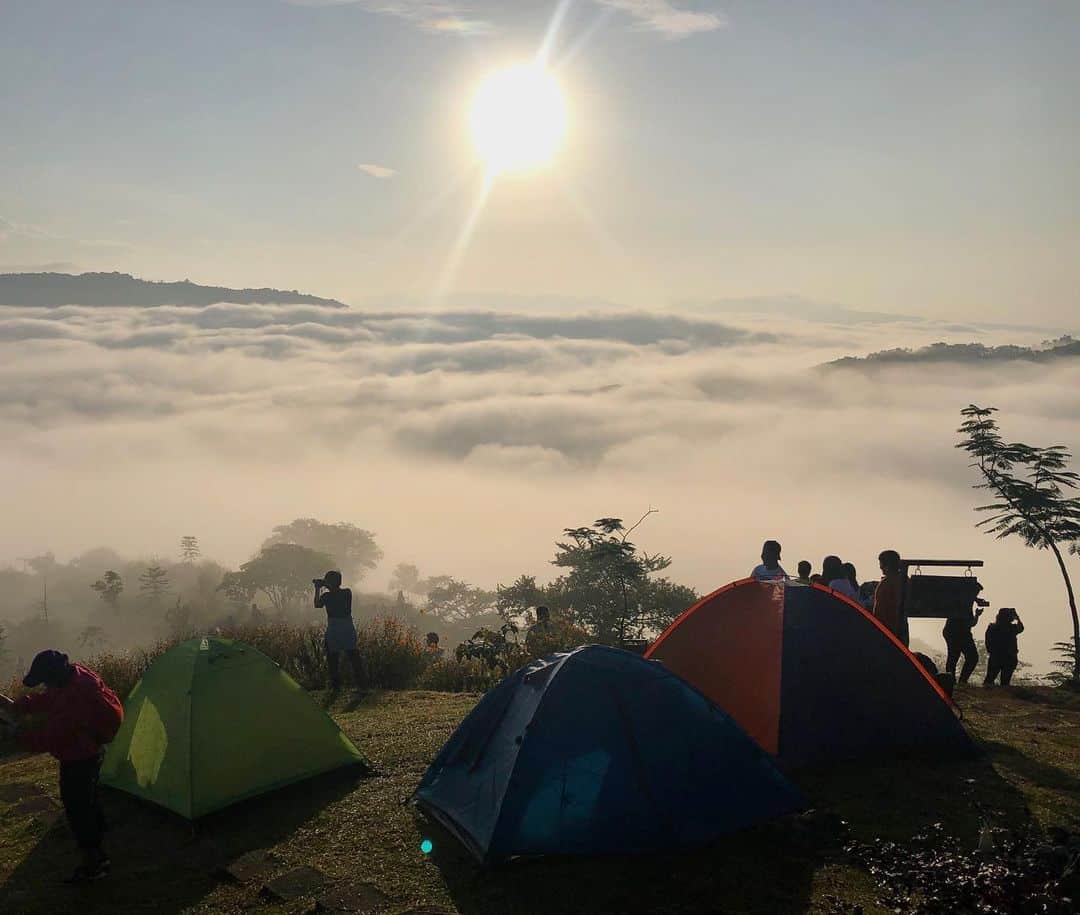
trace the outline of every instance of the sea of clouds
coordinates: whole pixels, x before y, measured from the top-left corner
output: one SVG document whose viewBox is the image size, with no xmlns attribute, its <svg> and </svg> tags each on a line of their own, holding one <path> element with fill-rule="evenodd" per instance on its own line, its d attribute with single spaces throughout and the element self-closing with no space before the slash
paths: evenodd
<svg viewBox="0 0 1080 915">
<path fill-rule="evenodd" d="M 488 586 L 526 572 L 549 577 L 553 544 L 561 530 L 608 514 L 634 519 L 651 506 L 660 509 L 638 532 L 643 547 L 675 556 L 671 575 L 704 591 L 747 572 L 765 536 L 782 539 L 786 564 L 835 552 L 854 561 L 863 577 L 876 576 L 876 551 L 894 545 L 904 553 L 985 558 L 988 594 L 995 603 L 1015 604 L 1031 625 L 1024 640 L 1043 662 L 1049 643 L 1068 634 L 1062 592 L 1052 560 L 1015 544 L 998 544 L 974 530 L 972 474 L 955 445 L 960 408 L 971 402 L 997 405 L 1008 437 L 1080 447 L 1080 365 L 946 363 L 854 371 L 825 371 L 819 366 L 836 357 L 937 341 L 1037 344 L 1052 331 L 950 324 L 787 303 L 746 302 L 651 313 L 528 307 L 483 310 L 365 312 L 307 306 L 217 305 L 204 308 L 0 308 L 0 466 L 5 472 L 5 524 L 0 535 L 0 560 L 52 549 L 62 556 L 104 543 L 132 553 L 172 555 L 181 534 L 198 534 L 208 554 L 242 562 L 272 525 L 302 514 L 355 522 L 376 532 L 388 556 L 372 583 L 380 584 L 396 561 L 415 561 L 428 573 L 450 572 Z"/>
</svg>

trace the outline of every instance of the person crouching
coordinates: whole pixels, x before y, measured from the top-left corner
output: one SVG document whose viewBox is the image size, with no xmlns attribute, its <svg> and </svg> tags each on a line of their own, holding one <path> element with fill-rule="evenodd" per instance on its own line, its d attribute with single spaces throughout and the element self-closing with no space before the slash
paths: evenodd
<svg viewBox="0 0 1080 915">
<path fill-rule="evenodd" d="M 24 695 L 15 701 L 3 696 L 3 703 L 16 717 L 16 738 L 23 748 L 31 752 L 48 752 L 58 760 L 60 793 L 66 816 L 82 855 L 82 861 L 68 882 L 83 883 L 100 879 L 108 874 L 110 861 L 102 846 L 105 823 L 98 787 L 104 748 L 115 736 L 123 719 L 123 706 L 116 694 L 91 669 L 70 662 L 66 654 L 48 649 L 35 657 L 22 683 L 28 688 L 45 687 L 43 691 Z"/>
</svg>

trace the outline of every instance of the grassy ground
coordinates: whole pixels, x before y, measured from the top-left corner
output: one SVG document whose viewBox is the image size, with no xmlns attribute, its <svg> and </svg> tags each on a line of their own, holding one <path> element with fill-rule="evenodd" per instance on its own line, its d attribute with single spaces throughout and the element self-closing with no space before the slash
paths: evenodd
<svg viewBox="0 0 1080 915">
<path fill-rule="evenodd" d="M 454 842 L 403 804 L 437 750 L 475 701 L 476 696 L 418 692 L 386 693 L 336 703 L 330 710 L 378 768 L 374 777 L 330 776 L 234 807 L 202 822 L 197 832 L 178 819 L 114 792 L 106 795 L 114 869 L 110 880 L 79 890 L 57 885 L 75 862 L 70 838 L 55 809 L 55 763 L 44 757 L 0 757 L 0 911 L 25 913 L 98 912 L 334 912 L 410 913 L 731 912 L 881 912 L 870 876 L 848 861 L 841 847 L 846 819 L 851 837 L 865 842 L 877 837 L 905 839 L 935 821 L 973 849 L 982 817 L 1017 828 L 1032 818 L 1043 825 L 1080 829 L 1080 697 L 1043 689 L 987 690 L 971 688 L 959 696 L 969 728 L 988 752 L 981 761 L 958 763 L 895 762 L 800 775 L 796 780 L 812 799 L 816 813 L 735 836 L 699 852 L 641 859 L 545 860 L 479 872 Z M 274 879 L 304 866 L 320 873 L 301 872 L 296 895 Z M 425 858 L 418 849 L 422 838 L 432 837 L 436 852 Z M 219 868 L 237 862 L 236 878 L 221 876 Z"/>
</svg>

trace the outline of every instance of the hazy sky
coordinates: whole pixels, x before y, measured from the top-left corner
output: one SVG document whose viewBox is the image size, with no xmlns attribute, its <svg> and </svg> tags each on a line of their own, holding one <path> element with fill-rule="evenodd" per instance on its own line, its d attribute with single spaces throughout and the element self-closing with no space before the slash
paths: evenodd
<svg viewBox="0 0 1080 915">
<path fill-rule="evenodd" d="M 1080 55 L 1080 5 L 1072 2 L 859 2 L 796 4 L 766 0 L 576 0 L 567 5 L 551 51 L 570 111 L 566 147 L 550 173 L 498 181 L 450 287 L 460 293 L 530 293 L 602 298 L 649 308 L 729 296 L 794 293 L 822 300 L 938 316 L 1069 323 L 1080 283 Z M 558 4 L 536 0 L 130 0 L 0 0 L 0 268 L 121 269 L 152 278 L 303 288 L 358 304 L 432 301 L 480 182 L 465 124 L 470 93 L 486 72 L 535 54 Z"/>
</svg>

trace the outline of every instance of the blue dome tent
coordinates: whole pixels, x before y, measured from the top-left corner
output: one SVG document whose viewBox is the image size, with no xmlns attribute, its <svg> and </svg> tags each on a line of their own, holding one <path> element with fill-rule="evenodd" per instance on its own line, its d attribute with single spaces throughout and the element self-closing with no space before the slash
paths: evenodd
<svg viewBox="0 0 1080 915">
<path fill-rule="evenodd" d="M 529 664 L 491 690 L 456 730 L 427 771 L 412 802 L 451 831 L 481 862 L 544 854 L 628 854 L 664 851 L 699 843 L 801 809 L 803 798 L 749 736 L 694 688 L 659 664 L 626 651 L 591 645 Z"/>
</svg>

